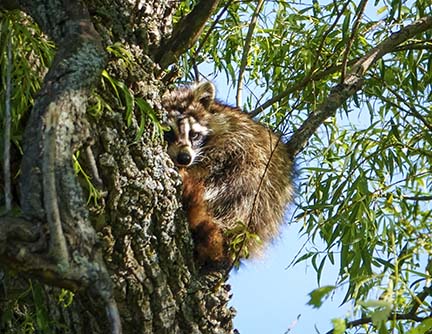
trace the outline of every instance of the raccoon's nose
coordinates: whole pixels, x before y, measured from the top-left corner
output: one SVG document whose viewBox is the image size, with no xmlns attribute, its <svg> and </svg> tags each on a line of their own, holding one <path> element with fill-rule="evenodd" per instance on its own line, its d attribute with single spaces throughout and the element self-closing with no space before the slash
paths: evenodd
<svg viewBox="0 0 432 334">
<path fill-rule="evenodd" d="M 177 155 L 176 160 L 179 165 L 183 165 L 186 166 L 190 164 L 192 159 L 192 158 L 190 154 L 186 152 L 181 152 Z"/>
</svg>

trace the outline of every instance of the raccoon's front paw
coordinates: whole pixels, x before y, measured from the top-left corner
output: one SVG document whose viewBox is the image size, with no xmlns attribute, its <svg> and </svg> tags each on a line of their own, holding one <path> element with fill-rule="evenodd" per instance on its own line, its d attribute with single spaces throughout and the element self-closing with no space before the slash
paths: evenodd
<svg viewBox="0 0 432 334">
<path fill-rule="evenodd" d="M 208 221 L 203 221 L 193 228 L 192 234 L 195 245 L 195 250 L 198 263 L 203 267 L 209 269 L 218 269 L 227 268 L 231 265 L 227 251 L 226 243 L 223 236 L 222 232 L 219 227 L 212 222 Z"/>
</svg>

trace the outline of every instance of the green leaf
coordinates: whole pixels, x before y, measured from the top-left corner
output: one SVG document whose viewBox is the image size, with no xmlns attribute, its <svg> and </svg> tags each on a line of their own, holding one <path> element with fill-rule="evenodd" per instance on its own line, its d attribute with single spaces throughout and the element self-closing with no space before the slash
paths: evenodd
<svg viewBox="0 0 432 334">
<path fill-rule="evenodd" d="M 338 318 L 336 318 L 331 320 L 333 325 L 333 334 L 341 334 L 345 333 L 346 327 L 346 323 L 344 319 Z"/>
<path fill-rule="evenodd" d="M 41 285 L 36 281 L 32 281 L 31 284 L 32 288 L 32 292 L 34 303 L 36 310 L 36 320 L 38 328 L 42 333 L 48 334 L 52 333 L 49 323 L 49 319 L 47 310 L 45 306 L 45 301 L 43 289 Z"/>
<path fill-rule="evenodd" d="M 310 299 L 307 304 L 313 306 L 311 307 L 317 308 L 321 307 L 322 304 L 336 288 L 336 287 L 331 285 L 327 285 L 316 289 L 309 293 Z"/>
<path fill-rule="evenodd" d="M 424 320 L 416 327 L 411 328 L 407 333 L 408 334 L 425 334 L 429 333 L 432 328 L 432 318 L 429 318 Z"/>
<path fill-rule="evenodd" d="M 381 15 L 383 13 L 388 10 L 387 6 L 383 6 L 377 9 L 377 15 Z"/>
</svg>

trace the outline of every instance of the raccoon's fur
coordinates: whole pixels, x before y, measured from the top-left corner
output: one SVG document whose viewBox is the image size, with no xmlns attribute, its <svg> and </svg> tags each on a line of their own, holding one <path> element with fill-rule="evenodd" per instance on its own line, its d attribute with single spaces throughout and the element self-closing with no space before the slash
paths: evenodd
<svg viewBox="0 0 432 334">
<path fill-rule="evenodd" d="M 293 195 L 292 177 L 293 159 L 278 136 L 265 127 L 255 122 L 246 114 L 240 110 L 215 101 L 215 88 L 211 82 L 203 82 L 187 87 L 178 88 L 163 97 L 163 106 L 168 112 L 168 123 L 172 129 L 165 135 L 168 142 L 168 153 L 179 169 L 183 179 L 183 201 L 195 242 L 197 254 L 201 261 L 219 262 L 227 260 L 227 245 L 232 241 L 227 239 L 225 232 L 235 227 L 240 223 L 245 224 L 250 232 L 256 234 L 260 240 L 248 239 L 245 247 L 250 255 L 256 255 L 271 240 L 278 234 L 285 210 Z"/>
</svg>

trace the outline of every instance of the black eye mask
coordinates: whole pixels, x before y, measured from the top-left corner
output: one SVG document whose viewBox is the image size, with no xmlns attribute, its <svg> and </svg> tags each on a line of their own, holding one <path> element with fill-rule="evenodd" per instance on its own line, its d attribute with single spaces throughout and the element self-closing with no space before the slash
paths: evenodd
<svg viewBox="0 0 432 334">
<path fill-rule="evenodd" d="M 174 130 L 170 128 L 170 130 L 164 132 L 164 137 L 165 141 L 166 141 L 171 144 L 172 143 L 174 142 L 176 137 L 175 134 Z"/>
</svg>

